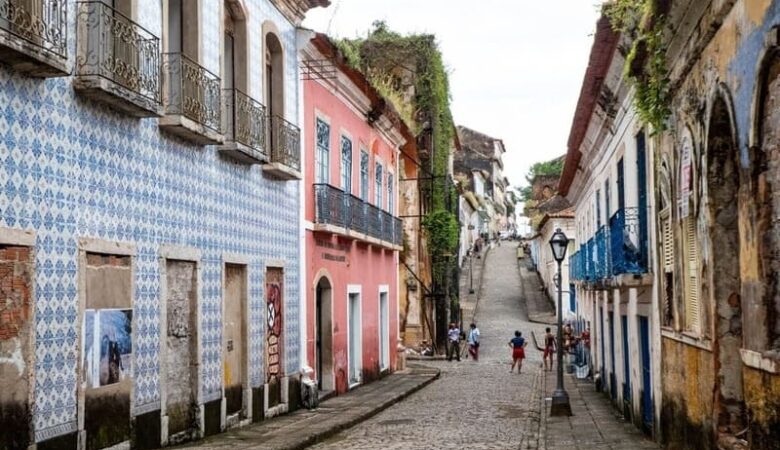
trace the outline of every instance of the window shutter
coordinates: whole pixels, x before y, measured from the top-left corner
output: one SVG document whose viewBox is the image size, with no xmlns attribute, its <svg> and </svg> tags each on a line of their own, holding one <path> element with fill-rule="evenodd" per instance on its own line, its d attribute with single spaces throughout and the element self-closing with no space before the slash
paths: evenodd
<svg viewBox="0 0 780 450">
<path fill-rule="evenodd" d="M 687 284 L 686 289 L 687 293 L 686 306 L 686 321 L 689 330 L 696 332 L 700 332 L 701 325 L 700 316 L 699 282 L 698 275 L 698 247 L 696 239 L 696 225 L 695 220 L 692 216 L 688 216 L 684 221 L 684 230 L 686 239 L 687 279 Z"/>
<path fill-rule="evenodd" d="M 671 220 L 668 217 L 662 220 L 662 236 L 663 258 L 663 270 L 666 272 L 674 272 L 674 245 Z"/>
</svg>

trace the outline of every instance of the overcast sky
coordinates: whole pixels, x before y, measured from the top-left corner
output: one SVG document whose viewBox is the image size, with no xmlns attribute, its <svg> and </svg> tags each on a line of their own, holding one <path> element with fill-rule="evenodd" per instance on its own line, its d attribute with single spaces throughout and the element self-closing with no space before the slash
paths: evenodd
<svg viewBox="0 0 780 450">
<path fill-rule="evenodd" d="M 303 25 L 336 37 L 353 37 L 366 34 L 374 20 L 385 20 L 391 29 L 401 32 L 423 32 L 435 34 L 450 72 L 452 107 L 455 122 L 503 140 L 507 149 L 504 160 L 506 174 L 514 187 L 524 182 L 524 176 L 531 164 L 564 154 L 570 126 L 586 66 L 598 14 L 597 0 L 332 0 L 330 8 L 310 10 Z"/>
</svg>

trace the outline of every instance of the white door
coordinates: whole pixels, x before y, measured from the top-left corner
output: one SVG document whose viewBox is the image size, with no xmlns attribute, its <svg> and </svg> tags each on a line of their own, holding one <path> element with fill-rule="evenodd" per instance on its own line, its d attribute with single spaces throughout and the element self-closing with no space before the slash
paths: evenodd
<svg viewBox="0 0 780 450">
<path fill-rule="evenodd" d="M 361 380 L 362 353 L 361 334 L 361 327 L 360 294 L 356 293 L 350 293 L 349 298 L 349 384 L 352 385 L 359 383 Z"/>
<path fill-rule="evenodd" d="M 385 370 L 389 368 L 389 317 L 388 292 L 380 292 L 380 322 L 379 326 L 380 334 L 380 369 Z"/>
</svg>

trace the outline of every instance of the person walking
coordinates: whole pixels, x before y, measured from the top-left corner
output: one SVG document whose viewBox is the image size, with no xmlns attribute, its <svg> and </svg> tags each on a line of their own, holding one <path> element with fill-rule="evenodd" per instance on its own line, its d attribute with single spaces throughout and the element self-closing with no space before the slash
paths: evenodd
<svg viewBox="0 0 780 450">
<path fill-rule="evenodd" d="M 447 335 L 448 337 L 448 343 L 447 360 L 451 362 L 454 354 L 458 362 L 460 362 L 460 346 L 459 341 L 461 332 L 455 323 L 450 323 Z"/>
<path fill-rule="evenodd" d="M 551 330 L 548 326 L 545 330 L 544 345 L 544 351 L 543 356 L 544 366 L 546 371 L 551 371 L 553 362 L 553 356 L 555 352 L 555 336 L 551 332 Z"/>
<path fill-rule="evenodd" d="M 475 323 L 470 323 L 470 330 L 468 336 L 469 353 L 475 362 L 478 361 L 479 354 L 480 338 L 480 332 Z"/>
<path fill-rule="evenodd" d="M 513 349 L 512 354 L 512 360 L 513 358 L 512 366 L 510 369 L 510 374 L 514 369 L 517 364 L 518 369 L 517 373 L 520 374 L 522 366 L 522 361 L 525 357 L 525 351 L 524 349 L 527 344 L 520 331 L 515 331 L 514 336 L 516 336 L 509 341 L 509 346 Z"/>
</svg>

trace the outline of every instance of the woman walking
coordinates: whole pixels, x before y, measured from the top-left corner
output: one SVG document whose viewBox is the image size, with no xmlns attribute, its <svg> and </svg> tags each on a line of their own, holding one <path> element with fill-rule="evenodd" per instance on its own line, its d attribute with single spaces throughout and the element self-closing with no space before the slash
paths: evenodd
<svg viewBox="0 0 780 450">
<path fill-rule="evenodd" d="M 509 342 L 509 346 L 513 349 L 512 354 L 513 361 L 510 370 L 511 374 L 517 364 L 518 369 L 517 373 L 520 374 L 522 366 L 522 361 L 525 357 L 525 352 L 524 348 L 527 344 L 520 331 L 515 331 L 514 336 Z"/>
</svg>

